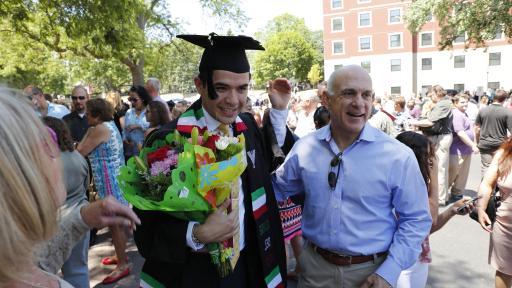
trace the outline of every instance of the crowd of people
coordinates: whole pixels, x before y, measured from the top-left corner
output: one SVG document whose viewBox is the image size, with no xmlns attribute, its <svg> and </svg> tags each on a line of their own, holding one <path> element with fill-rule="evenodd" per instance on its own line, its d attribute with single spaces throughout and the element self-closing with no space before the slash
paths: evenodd
<svg viewBox="0 0 512 288">
<path fill-rule="evenodd" d="M 197 78 L 192 79 L 201 98 L 191 105 L 186 102 L 165 102 L 160 95 L 160 81 L 150 77 L 144 86 L 132 86 L 128 92 L 130 105 L 126 107 L 118 92 L 107 93 L 105 98 L 91 98 L 86 87 L 76 86 L 71 91 L 71 109 L 48 100 L 40 88 L 31 84 L 20 93 L 9 89 L 0 90 L 0 158 L 4 164 L 0 170 L 0 182 L 4 190 L 0 195 L 0 241 L 5 246 L 0 252 L 0 287 L 89 287 L 87 252 L 96 228 L 109 227 L 116 255 L 102 259 L 102 265 L 116 265 L 102 283 L 114 283 L 133 272 L 126 253 L 127 238 L 132 230 L 139 253 L 145 260 L 140 277 L 140 287 L 285 287 L 288 279 L 297 279 L 299 287 L 426 287 L 430 257 L 429 235 L 439 230 L 454 216 L 475 212 L 483 229 L 491 232 L 490 263 L 496 270 L 496 287 L 511 287 L 512 231 L 510 192 L 512 188 L 512 140 L 508 138 L 512 125 L 509 92 L 498 90 L 489 97 L 490 103 L 478 102 L 469 93 L 450 93 L 437 84 L 429 90 L 426 98 L 378 97 L 373 93 L 371 76 L 362 67 L 350 65 L 334 71 L 326 81 L 319 84 L 315 92 L 292 97 L 292 87 L 286 79 L 270 80 L 266 86 L 268 99 L 251 101 L 248 97 L 251 70 L 244 50 L 262 50 L 260 43 L 246 36 L 182 35 L 177 37 L 204 47 Z M 226 212 L 227 205 L 221 205 L 201 223 L 176 218 L 167 213 L 130 208 L 116 180 L 122 165 L 145 147 L 176 130 L 185 137 L 190 135 L 190 127 L 231 135 L 245 134 L 248 166 L 238 180 L 241 195 L 239 207 Z M 211 262 L 206 245 L 228 240 L 238 236 L 239 259 L 229 276 L 220 277 Z M 476 203 L 463 197 L 473 153 L 481 153 L 483 178 Z M 495 220 L 485 210 L 497 186 L 502 199 Z M 288 271 L 285 245 L 289 241 L 296 261 L 295 270 Z M 438 207 L 451 205 L 440 212 Z M 188 108 L 187 117 L 180 115 Z"/>
</svg>

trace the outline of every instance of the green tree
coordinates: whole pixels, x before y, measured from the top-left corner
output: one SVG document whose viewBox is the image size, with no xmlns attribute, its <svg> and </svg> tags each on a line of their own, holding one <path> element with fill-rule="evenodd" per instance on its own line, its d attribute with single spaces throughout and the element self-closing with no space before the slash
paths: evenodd
<svg viewBox="0 0 512 288">
<path fill-rule="evenodd" d="M 27 46 L 37 42 L 60 54 L 67 53 L 91 59 L 110 60 L 115 60 L 129 68 L 133 84 L 144 84 L 144 66 L 148 45 L 152 40 L 157 40 L 167 45 L 173 37 L 179 30 L 179 24 L 169 15 L 171 10 L 165 0 L 117 0 L 113 1 L 65 0 L 42 1 L 34 0 L 21 1 L 17 0 L 1 0 L 0 5 L 0 15 L 7 27 L 1 30 L 5 33 L 13 32 L 24 37 L 27 41 Z M 239 0 L 199 0 L 203 8 L 211 12 L 212 16 L 221 18 L 223 22 L 232 23 L 243 26 L 247 19 L 238 7 Z"/>
<path fill-rule="evenodd" d="M 477 47 L 486 46 L 485 41 L 494 39 L 497 33 L 505 32 L 506 37 L 512 38 L 512 18 L 511 13 L 512 5 L 512 1 L 508 0 L 465 0 L 461 1 L 445 0 L 417 0 L 412 3 L 405 16 L 406 24 L 411 33 L 415 34 L 421 31 L 422 27 L 430 18 L 433 14 L 441 29 L 440 34 L 441 38 L 439 45 L 440 49 L 444 49 L 453 47 L 453 41 L 459 36 L 466 32 L 465 47 Z"/>
<path fill-rule="evenodd" d="M 305 38 L 296 31 L 275 33 L 265 44 L 265 51 L 257 54 L 254 67 L 255 73 L 255 81 L 257 86 L 261 86 L 269 80 L 279 77 L 283 77 L 297 81 L 306 81 L 308 73 L 315 59 L 316 52 L 312 45 L 304 39 Z"/>
<path fill-rule="evenodd" d="M 323 36 L 322 31 L 311 31 L 305 24 L 304 19 L 286 13 L 278 16 L 267 23 L 263 29 L 256 33 L 256 38 L 263 43 L 266 50 L 265 52 L 250 53 L 249 57 L 254 64 L 255 76 L 255 81 L 257 86 L 262 86 L 268 79 L 276 78 L 271 75 L 276 75 L 280 77 L 286 77 L 298 81 L 306 81 L 308 72 L 313 64 L 318 64 L 321 76 L 323 75 Z M 287 42 L 290 47 L 285 47 L 282 43 Z"/>
<path fill-rule="evenodd" d="M 312 85 L 315 85 L 319 83 L 322 79 L 322 74 L 320 69 L 320 65 L 316 64 L 314 64 L 308 73 L 307 77 L 309 81 Z"/>
</svg>

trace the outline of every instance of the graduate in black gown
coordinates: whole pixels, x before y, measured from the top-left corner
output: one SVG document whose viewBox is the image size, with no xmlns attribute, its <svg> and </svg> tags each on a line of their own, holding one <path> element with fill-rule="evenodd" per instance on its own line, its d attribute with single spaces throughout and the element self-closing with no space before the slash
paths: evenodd
<svg viewBox="0 0 512 288">
<path fill-rule="evenodd" d="M 193 80 L 200 97 L 190 108 L 177 119 L 162 128 L 145 141 L 145 145 L 150 145 L 155 139 L 162 139 L 169 133 L 177 130 L 188 138 L 193 127 L 198 127 L 200 131 L 207 129 L 213 132 L 229 124 L 227 133 L 233 136 L 243 133 L 246 139 L 247 167 L 240 178 L 240 208 L 227 213 L 212 213 L 203 224 L 177 219 L 163 212 L 135 210 L 143 223 L 135 232 L 135 241 L 140 253 L 145 259 L 141 277 L 141 287 L 286 287 L 286 269 L 283 236 L 275 198 L 271 183 L 269 163 L 273 162 L 271 153 L 267 153 L 264 136 L 258 128 L 253 118 L 239 113 L 246 100 L 250 79 L 250 68 L 244 50 L 264 50 L 257 40 L 243 36 L 218 36 L 213 33 L 209 35 L 179 35 L 178 37 L 204 48 L 199 69 L 199 75 Z M 218 242 L 238 236 L 240 247 L 240 256 L 233 271 L 228 277 L 220 278 L 204 245 L 213 242 Z M 273 96 L 274 106 L 285 109 L 290 95 L 281 95 L 277 94 Z"/>
</svg>

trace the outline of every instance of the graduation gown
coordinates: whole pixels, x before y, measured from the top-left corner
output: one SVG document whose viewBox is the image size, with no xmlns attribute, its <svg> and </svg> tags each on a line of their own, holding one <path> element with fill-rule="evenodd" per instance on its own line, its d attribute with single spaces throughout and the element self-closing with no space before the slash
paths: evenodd
<svg viewBox="0 0 512 288">
<path fill-rule="evenodd" d="M 243 251 L 248 263 L 246 272 L 247 287 L 286 287 L 286 257 L 281 224 L 276 201 L 272 187 L 268 164 L 271 158 L 266 152 L 263 134 L 258 128 L 253 118 L 240 114 L 233 128 L 234 136 L 243 133 L 246 139 L 247 167 L 241 176 L 244 196 L 245 215 L 244 219 L 245 233 L 245 247 Z M 140 254 L 146 259 L 142 271 L 141 280 L 150 287 L 221 287 L 221 281 L 214 266 L 211 262 L 209 253 L 193 253 L 186 243 L 186 234 L 188 222 L 173 217 L 166 213 L 155 211 L 144 211 L 134 208 L 142 223 L 134 233 L 134 238 Z M 176 129 L 187 138 L 193 126 L 206 129 L 200 100 L 198 100 L 178 119 L 163 127 L 149 139 L 146 139 L 145 145 L 149 145 L 156 139 L 162 139 L 169 133 Z M 189 125 L 194 118 L 196 123 Z M 261 206 L 262 198 L 265 200 Z"/>
</svg>

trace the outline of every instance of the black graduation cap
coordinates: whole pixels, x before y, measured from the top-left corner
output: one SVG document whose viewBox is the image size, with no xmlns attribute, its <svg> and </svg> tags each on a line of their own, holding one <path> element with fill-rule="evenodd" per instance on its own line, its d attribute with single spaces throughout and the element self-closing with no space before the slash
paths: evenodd
<svg viewBox="0 0 512 288">
<path fill-rule="evenodd" d="M 220 36 L 214 33 L 207 35 L 177 35 L 177 38 L 180 38 L 205 49 L 202 55 L 199 67 L 199 72 L 207 77 L 208 91 L 209 97 L 214 100 L 217 96 L 212 86 L 211 80 L 212 74 L 214 70 L 224 70 L 236 73 L 243 73 L 250 72 L 250 66 L 246 55 L 245 50 L 264 50 L 264 47 L 256 40 L 251 37 L 241 35 L 237 36 Z"/>
</svg>

